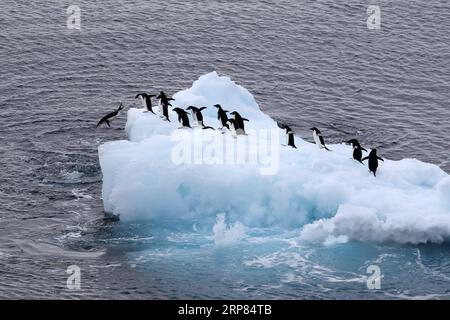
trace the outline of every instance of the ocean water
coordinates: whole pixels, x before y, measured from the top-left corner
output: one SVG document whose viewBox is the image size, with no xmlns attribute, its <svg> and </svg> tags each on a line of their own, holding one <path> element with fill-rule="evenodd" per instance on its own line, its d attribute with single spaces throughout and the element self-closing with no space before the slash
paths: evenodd
<svg viewBox="0 0 450 320">
<path fill-rule="evenodd" d="M 0 298 L 200 298 L 341 299 L 364 298 L 371 299 L 450 298 L 450 246 L 446 244 L 405 245 L 352 242 L 327 246 L 299 244 L 299 229 L 252 229 L 229 245 L 216 245 L 212 222 L 170 220 L 122 222 L 105 219 L 101 197 L 102 176 L 98 161 L 97 147 L 103 142 L 125 138 L 125 113 L 114 121 L 113 128 L 95 128 L 100 117 L 114 108 L 119 100 L 131 104 L 136 93 L 143 90 L 175 92 L 188 87 L 198 76 L 214 70 L 231 77 L 253 94 L 264 112 L 280 122 L 288 123 L 300 136 L 309 139 L 312 124 L 322 129 L 329 143 L 338 143 L 356 135 L 365 145 L 377 147 L 380 154 L 391 159 L 414 158 L 433 163 L 450 173 L 449 150 L 450 51 L 450 4 L 445 0 L 377 1 L 382 11 L 381 30 L 367 30 L 366 9 L 373 1 L 194 1 L 76 1 L 81 9 L 81 30 L 68 30 L 66 24 L 68 1 L 21 1 L 3 0 L 0 4 L 0 101 L 1 135 L 0 208 Z M 68 290 L 66 268 L 75 264 L 81 268 L 81 290 Z M 367 288 L 367 268 L 378 264 L 382 273 L 381 289 L 373 290 Z"/>
</svg>

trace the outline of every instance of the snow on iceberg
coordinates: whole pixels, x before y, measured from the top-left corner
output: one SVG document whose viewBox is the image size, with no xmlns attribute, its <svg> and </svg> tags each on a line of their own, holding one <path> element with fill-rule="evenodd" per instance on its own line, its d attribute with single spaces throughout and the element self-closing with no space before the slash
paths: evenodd
<svg viewBox="0 0 450 320">
<path fill-rule="evenodd" d="M 173 107 L 185 108 L 190 105 L 208 107 L 203 112 L 205 125 L 220 127 L 215 104 L 221 104 L 223 108 L 231 111 L 236 110 L 251 121 L 245 123 L 248 136 L 239 136 L 235 140 L 228 132 L 223 134 L 218 130 L 180 129 L 175 112 L 170 113 L 171 122 L 162 121 L 160 117 L 132 107 L 128 112 L 126 131 L 129 140 L 107 142 L 99 147 L 99 155 L 103 176 L 102 192 L 105 211 L 126 220 L 173 218 L 180 219 L 214 219 L 218 213 L 225 212 L 230 221 L 239 221 L 249 227 L 267 227 L 302 228 L 300 236 L 303 240 L 330 244 L 330 239 L 410 243 L 443 242 L 450 238 L 450 176 L 437 166 L 412 159 L 397 161 L 386 160 L 380 167 L 376 179 L 368 171 L 367 167 L 350 159 L 352 147 L 342 144 L 328 146 L 334 151 L 319 150 L 315 145 L 295 136 L 298 149 L 282 146 L 285 142 L 284 130 L 279 129 L 275 121 L 261 111 L 253 96 L 244 88 L 234 83 L 231 79 L 213 72 L 202 76 L 188 89 L 175 93 Z M 268 175 L 263 168 L 272 168 Z M 239 160 L 239 155 L 246 152 L 245 156 Z M 182 148 L 190 148 L 188 154 Z"/>
</svg>

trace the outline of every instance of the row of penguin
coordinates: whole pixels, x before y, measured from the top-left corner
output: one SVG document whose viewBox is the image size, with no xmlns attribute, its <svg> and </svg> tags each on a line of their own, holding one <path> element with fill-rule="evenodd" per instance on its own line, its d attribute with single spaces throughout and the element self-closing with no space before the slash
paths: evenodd
<svg viewBox="0 0 450 320">
<path fill-rule="evenodd" d="M 217 110 L 217 118 L 221 123 L 222 127 L 218 130 L 228 129 L 234 137 L 241 135 L 245 135 L 245 122 L 250 120 L 242 117 L 237 111 L 230 112 L 224 109 L 218 104 L 214 105 Z M 169 122 L 169 107 L 175 99 L 167 96 L 162 90 L 158 95 L 153 95 L 145 93 L 140 93 L 136 95 L 135 99 L 141 99 L 143 105 L 146 110 L 145 112 L 150 112 L 154 114 L 151 98 L 156 97 L 161 114 L 160 117 Z M 194 106 L 190 106 L 184 110 L 177 107 L 172 110 L 178 114 L 178 120 L 182 126 L 179 128 L 191 128 L 189 117 L 189 111 L 195 125 L 206 129 L 215 130 L 214 128 L 204 125 L 202 112 L 206 107 L 198 108 Z M 353 159 L 364 164 L 363 161 L 368 160 L 368 166 L 370 171 L 376 178 L 376 173 L 378 166 L 378 160 L 384 161 L 377 153 L 377 149 L 372 149 L 367 157 L 362 158 L 362 151 L 368 151 L 361 146 L 357 139 L 352 139 L 346 142 L 353 146 Z M 330 151 L 325 144 L 324 138 L 318 128 L 312 127 L 313 138 L 316 144 L 320 149 L 324 149 Z M 119 114 L 123 107 L 121 102 L 119 108 L 114 111 L 107 114 L 98 122 L 97 127 L 105 122 L 110 128 L 110 121 Z M 286 125 L 282 127 L 286 130 L 287 140 L 287 145 L 293 148 L 297 148 L 295 145 L 293 129 Z M 228 118 L 228 113 L 232 116 Z"/>
</svg>

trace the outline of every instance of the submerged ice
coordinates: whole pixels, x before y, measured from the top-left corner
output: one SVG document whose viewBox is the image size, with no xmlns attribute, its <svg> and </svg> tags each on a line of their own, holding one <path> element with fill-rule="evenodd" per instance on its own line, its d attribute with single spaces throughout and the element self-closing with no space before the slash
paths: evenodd
<svg viewBox="0 0 450 320">
<path fill-rule="evenodd" d="M 225 212 L 230 223 L 227 228 L 224 215 L 218 216 L 214 229 L 215 240 L 221 243 L 241 238 L 245 233 L 245 227 L 267 227 L 298 228 L 301 240 L 329 244 L 355 240 L 381 242 L 392 241 L 403 243 L 443 242 L 450 238 L 450 177 L 438 166 L 413 159 L 394 161 L 387 159 L 380 166 L 375 179 L 366 167 L 351 159 L 352 147 L 343 144 L 329 145 L 331 152 L 319 150 L 316 145 L 295 136 L 297 150 L 281 145 L 286 143 L 285 130 L 279 129 L 275 121 L 261 111 L 253 96 L 244 88 L 234 83 L 231 79 L 213 72 L 200 77 L 191 87 L 174 95 L 173 107 L 207 106 L 203 112 L 205 125 L 217 128 L 221 126 L 217 116 L 217 109 L 211 106 L 218 104 L 230 112 L 236 110 L 251 121 L 246 123 L 247 136 L 239 136 L 235 139 L 226 131 L 223 135 L 220 130 L 180 129 L 175 112 L 169 112 L 170 123 L 140 108 L 129 108 L 126 129 L 128 140 L 108 142 L 99 147 L 99 155 L 103 176 L 102 192 L 105 212 L 118 215 L 123 220 L 158 219 L 173 218 L 182 220 L 195 219 L 213 221 L 219 212 Z"/>
</svg>

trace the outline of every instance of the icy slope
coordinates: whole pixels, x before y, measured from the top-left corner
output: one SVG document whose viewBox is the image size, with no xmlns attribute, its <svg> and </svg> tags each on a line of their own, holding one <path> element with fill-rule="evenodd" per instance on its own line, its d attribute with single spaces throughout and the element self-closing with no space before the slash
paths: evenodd
<svg viewBox="0 0 450 320">
<path fill-rule="evenodd" d="M 204 124 L 218 128 L 217 109 L 212 106 L 218 103 L 231 112 L 235 110 L 251 121 L 246 123 L 247 136 L 232 137 L 229 132 L 222 134 L 218 131 L 195 129 L 176 129 L 180 126 L 174 113 L 170 114 L 171 122 L 162 121 L 160 117 L 137 109 L 129 109 L 126 130 L 129 140 L 109 142 L 99 146 L 100 162 L 103 174 L 103 197 L 105 212 L 119 215 L 122 220 L 173 218 L 178 219 L 214 219 L 218 213 L 224 212 L 231 221 L 239 221 L 247 226 L 272 226 L 301 229 L 300 235 L 303 240 L 330 243 L 349 240 L 412 242 L 441 242 L 450 237 L 450 177 L 437 166 L 412 159 L 397 161 L 386 160 L 379 168 L 377 179 L 370 174 L 366 167 L 350 159 L 353 150 L 347 145 L 330 145 L 332 152 L 322 150 L 296 136 L 297 149 L 281 146 L 285 141 L 285 134 L 270 117 L 261 112 L 253 96 L 244 88 L 236 84 L 227 77 L 220 77 L 214 72 L 199 78 L 191 88 L 175 93 L 173 107 L 206 106 Z"/>
</svg>

